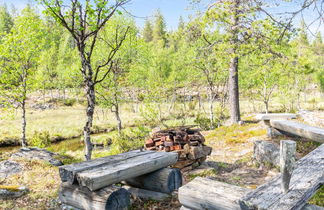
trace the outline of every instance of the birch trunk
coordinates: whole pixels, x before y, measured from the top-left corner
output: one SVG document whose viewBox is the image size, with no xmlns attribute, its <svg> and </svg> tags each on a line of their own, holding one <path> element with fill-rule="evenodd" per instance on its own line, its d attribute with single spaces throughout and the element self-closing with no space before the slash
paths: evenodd
<svg viewBox="0 0 324 210">
<path fill-rule="evenodd" d="M 230 109 L 231 123 L 234 124 L 239 122 L 240 120 L 239 93 L 238 76 L 238 63 L 239 59 L 237 55 L 236 56 L 238 45 L 238 37 L 239 11 L 239 7 L 240 1 L 238 0 L 234 0 L 234 5 L 232 18 L 233 24 L 230 30 L 231 38 L 232 49 L 230 51 L 233 57 L 230 62 L 229 73 L 229 95 Z"/>
</svg>

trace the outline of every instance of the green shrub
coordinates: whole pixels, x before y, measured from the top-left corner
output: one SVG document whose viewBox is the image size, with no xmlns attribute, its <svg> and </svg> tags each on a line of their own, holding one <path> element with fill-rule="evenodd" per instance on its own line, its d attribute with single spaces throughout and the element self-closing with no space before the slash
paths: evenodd
<svg viewBox="0 0 324 210">
<path fill-rule="evenodd" d="M 39 148 L 43 148 L 49 146 L 51 144 L 50 139 L 50 135 L 48 131 L 40 131 L 42 132 L 35 131 L 33 135 L 30 140 L 29 144 L 32 146 L 39 147 Z"/>
<path fill-rule="evenodd" d="M 76 103 L 76 99 L 72 98 L 68 98 L 70 99 L 65 99 L 63 102 L 64 105 L 67 106 L 72 106 Z"/>
<path fill-rule="evenodd" d="M 219 126 L 220 122 L 220 120 L 218 119 L 214 119 L 214 121 L 211 125 L 210 119 L 206 117 L 199 114 L 194 121 L 195 123 L 199 125 L 200 128 L 204 130 L 208 130 L 212 128 L 210 127 L 217 128 Z"/>
</svg>

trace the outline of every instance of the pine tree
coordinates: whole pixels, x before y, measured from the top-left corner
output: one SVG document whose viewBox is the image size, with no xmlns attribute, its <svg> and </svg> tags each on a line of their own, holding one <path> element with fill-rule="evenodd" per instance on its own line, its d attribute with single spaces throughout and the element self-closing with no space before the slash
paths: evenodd
<svg viewBox="0 0 324 210">
<path fill-rule="evenodd" d="M 4 6 L 0 6 L 0 33 L 4 32 L 7 33 L 10 31 L 13 25 L 13 21 L 11 16 L 7 9 L 6 5 L 2 5 Z"/>
<path fill-rule="evenodd" d="M 145 41 L 145 42 L 149 42 L 153 40 L 153 34 L 152 25 L 150 21 L 151 20 L 146 19 L 145 24 L 143 31 L 143 37 Z"/>
<path fill-rule="evenodd" d="M 304 20 L 302 20 L 301 23 L 301 27 L 299 36 L 299 40 L 301 44 L 305 45 L 309 45 L 309 43 L 307 34 L 306 29 L 306 24 Z"/>
<path fill-rule="evenodd" d="M 154 24 L 153 29 L 153 39 L 156 41 L 162 40 L 165 41 L 166 39 L 166 26 L 164 18 L 160 10 L 157 10 L 154 16 L 155 16 Z"/>
<path fill-rule="evenodd" d="M 180 31 L 184 29 L 185 28 L 185 24 L 182 16 L 180 16 L 178 26 L 178 30 Z"/>
<path fill-rule="evenodd" d="M 319 30 L 316 34 L 315 39 L 313 42 L 313 44 L 314 46 L 323 44 L 322 36 L 320 31 Z"/>
</svg>

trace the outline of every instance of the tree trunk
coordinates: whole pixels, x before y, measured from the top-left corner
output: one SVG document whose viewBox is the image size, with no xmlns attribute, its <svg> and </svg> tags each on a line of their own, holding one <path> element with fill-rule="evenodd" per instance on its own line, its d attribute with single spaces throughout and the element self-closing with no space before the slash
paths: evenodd
<svg viewBox="0 0 324 210">
<path fill-rule="evenodd" d="M 209 97 L 209 101 L 210 105 L 209 103 L 210 113 L 210 129 L 214 129 L 214 109 L 213 111 L 214 107 L 213 108 L 214 97 L 212 91 L 213 90 L 210 90 Z"/>
<path fill-rule="evenodd" d="M 239 122 L 240 120 L 240 114 L 239 99 L 239 95 L 238 76 L 238 57 L 235 57 L 231 59 L 231 60 L 229 72 L 229 95 L 230 109 L 231 123 L 234 124 Z"/>
<path fill-rule="evenodd" d="M 24 98 L 21 105 L 22 111 L 22 128 L 21 139 L 22 147 L 26 147 L 27 146 L 26 135 L 26 114 L 25 103 L 26 103 Z"/>
<path fill-rule="evenodd" d="M 117 126 L 118 134 L 121 135 L 122 125 L 122 123 L 119 112 L 119 105 L 117 101 L 114 101 L 117 103 L 113 106 L 115 106 L 115 111 L 114 111 L 117 122 Z"/>
<path fill-rule="evenodd" d="M 85 82 L 85 89 L 87 100 L 87 109 L 86 111 L 87 119 L 86 123 L 84 127 L 84 136 L 85 152 L 85 156 L 86 160 L 91 160 L 91 157 L 93 146 L 91 142 L 90 133 L 91 135 L 91 129 L 93 121 L 93 117 L 95 106 L 95 89 L 92 80 L 87 79 Z"/>
</svg>

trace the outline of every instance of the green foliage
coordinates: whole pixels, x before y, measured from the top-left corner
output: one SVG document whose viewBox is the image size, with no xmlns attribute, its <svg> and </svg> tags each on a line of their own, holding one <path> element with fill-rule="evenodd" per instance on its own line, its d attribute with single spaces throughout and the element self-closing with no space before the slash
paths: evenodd
<svg viewBox="0 0 324 210">
<path fill-rule="evenodd" d="M 3 33 L 9 33 L 13 25 L 13 19 L 10 13 L 8 12 L 7 7 L 6 5 L 0 5 L 0 34 Z"/>
<path fill-rule="evenodd" d="M 35 131 L 33 135 L 30 139 L 29 144 L 36 147 L 43 148 L 49 146 L 51 143 L 50 139 L 50 135 L 48 131 Z"/>
<path fill-rule="evenodd" d="M 218 120 L 213 120 L 215 121 L 211 124 L 210 120 L 210 119 L 201 114 L 198 114 L 195 120 L 194 119 L 194 123 L 198 124 L 200 128 L 204 130 L 208 130 L 212 128 L 211 127 L 212 124 L 212 127 L 216 128 L 217 127 L 220 125 L 220 121 Z"/>
</svg>

